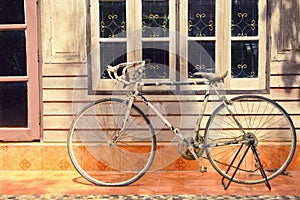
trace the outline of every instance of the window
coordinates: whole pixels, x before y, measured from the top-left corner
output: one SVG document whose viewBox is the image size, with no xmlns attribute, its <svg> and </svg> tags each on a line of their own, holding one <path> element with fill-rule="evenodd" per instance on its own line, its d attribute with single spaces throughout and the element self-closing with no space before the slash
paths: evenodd
<svg viewBox="0 0 300 200">
<path fill-rule="evenodd" d="M 171 37 L 175 34 L 175 19 L 174 15 L 175 5 L 175 0 L 159 0 L 155 1 L 151 0 L 132 1 L 120 0 L 91 0 L 91 43 L 90 47 L 91 51 L 90 55 L 92 68 L 90 72 L 91 78 L 90 89 L 93 91 L 101 90 L 102 91 L 114 89 L 114 84 L 105 73 L 105 67 L 123 62 L 150 58 L 153 64 L 148 66 L 145 78 L 149 80 L 157 80 L 161 81 L 170 80 L 175 81 L 175 61 L 176 56 L 175 37 Z M 157 91 L 162 87 L 156 87 Z"/>
<path fill-rule="evenodd" d="M 182 71 L 188 66 L 184 76 L 190 79 L 193 72 L 197 69 L 206 72 L 224 72 L 228 70 L 230 75 L 226 78 L 224 86 L 228 90 L 265 90 L 266 88 L 266 1 L 264 0 L 226 0 L 222 1 L 210 0 L 190 0 L 186 1 L 180 1 L 181 5 L 181 33 L 187 38 L 185 43 L 180 45 L 187 46 L 187 48 L 181 48 L 181 58 L 188 58 L 188 61 L 182 60 L 183 66 Z"/>
<path fill-rule="evenodd" d="M 265 24 L 266 16 L 266 2 L 262 0 L 234 0 L 231 4 L 231 65 L 231 88 L 243 89 L 241 87 L 247 88 L 251 85 L 251 89 L 264 89 L 266 86 L 265 80 L 266 76 L 266 22 Z"/>
<path fill-rule="evenodd" d="M 90 77 L 92 75 L 90 87 L 93 91 L 113 90 L 112 85 L 104 71 L 106 65 L 112 65 L 122 62 L 149 58 L 154 62 L 147 67 L 145 79 L 160 81 L 172 80 L 191 81 L 196 80 L 191 76 L 195 71 L 200 70 L 206 72 L 223 72 L 228 70 L 230 75 L 226 79 L 225 87 L 229 90 L 266 90 L 266 0 L 226 0 L 222 1 L 210 0 L 141 0 L 137 1 L 121 0 L 91 0 L 91 63 Z M 201 91 L 201 86 L 193 88 Z"/>
<path fill-rule="evenodd" d="M 39 102 L 37 74 L 38 69 L 37 64 L 37 59 L 36 10 L 36 2 L 32 1 L 10 0 L 12 1 L 0 0 L 0 86 L 0 140 L 30 140 L 39 139 Z"/>
</svg>

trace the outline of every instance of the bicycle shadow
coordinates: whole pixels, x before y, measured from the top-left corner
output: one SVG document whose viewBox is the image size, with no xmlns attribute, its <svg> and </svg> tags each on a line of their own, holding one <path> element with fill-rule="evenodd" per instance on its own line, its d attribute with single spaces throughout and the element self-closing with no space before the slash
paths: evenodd
<svg viewBox="0 0 300 200">
<path fill-rule="evenodd" d="M 73 182 L 77 184 L 85 185 L 90 186 L 97 186 L 94 184 L 89 182 L 84 178 L 82 176 L 79 176 L 74 178 L 73 177 L 72 182 Z"/>
</svg>

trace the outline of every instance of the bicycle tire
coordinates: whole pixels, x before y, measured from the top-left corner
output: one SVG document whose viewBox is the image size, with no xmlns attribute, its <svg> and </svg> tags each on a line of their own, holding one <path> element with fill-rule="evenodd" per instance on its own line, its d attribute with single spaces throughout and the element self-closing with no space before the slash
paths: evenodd
<svg viewBox="0 0 300 200">
<path fill-rule="evenodd" d="M 291 161 L 296 148 L 296 133 L 295 128 L 291 119 L 287 112 L 276 102 L 265 97 L 253 95 L 239 96 L 232 99 L 228 106 L 247 134 L 255 138 L 255 149 L 257 149 L 259 159 L 266 174 L 267 179 L 270 180 L 283 173 Z M 208 159 L 217 172 L 227 179 L 231 179 L 240 159 L 248 146 L 239 144 L 233 144 L 216 147 L 212 147 L 212 143 L 221 142 L 232 141 L 240 136 L 244 135 L 243 131 L 238 126 L 224 104 L 221 104 L 213 113 L 209 119 L 206 126 L 204 143 L 206 147 L 206 152 Z M 265 182 L 265 178 L 262 177 L 257 160 L 254 155 L 254 151 L 250 149 L 234 177 L 232 181 L 244 184 L 253 184 Z M 228 169 L 235 155 L 238 156 L 229 171 Z M 237 154 L 237 150 L 241 147 L 241 153 Z"/>
<path fill-rule="evenodd" d="M 119 132 L 120 128 L 124 119 L 124 113 L 128 106 L 127 101 L 116 98 L 108 98 L 106 99 L 101 99 L 86 106 L 81 110 L 73 120 L 68 135 L 68 152 L 73 165 L 80 175 L 95 185 L 106 186 L 124 186 L 132 183 L 136 181 L 146 173 L 153 161 L 156 150 L 156 138 L 153 127 L 147 117 L 137 106 L 133 104 L 130 113 L 129 118 L 126 122 L 124 131 Z M 115 143 L 111 143 L 113 136 L 117 133 L 119 133 L 119 137 Z"/>
</svg>

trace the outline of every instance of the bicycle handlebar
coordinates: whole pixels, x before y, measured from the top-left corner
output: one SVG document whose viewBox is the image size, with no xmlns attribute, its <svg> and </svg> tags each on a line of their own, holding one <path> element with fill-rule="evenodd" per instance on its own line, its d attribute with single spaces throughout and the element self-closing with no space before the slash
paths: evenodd
<svg viewBox="0 0 300 200">
<path fill-rule="evenodd" d="M 111 79 L 117 80 L 127 85 L 131 83 L 130 82 L 125 80 L 124 78 L 126 74 L 128 69 L 139 66 L 143 66 L 151 61 L 149 60 L 145 59 L 147 60 L 137 61 L 121 63 L 115 66 L 112 66 L 108 65 L 107 68 L 108 75 L 109 75 Z"/>
</svg>

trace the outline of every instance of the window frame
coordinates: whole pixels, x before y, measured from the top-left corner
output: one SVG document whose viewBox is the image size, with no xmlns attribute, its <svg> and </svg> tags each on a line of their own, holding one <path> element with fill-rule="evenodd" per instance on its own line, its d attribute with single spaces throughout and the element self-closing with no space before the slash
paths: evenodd
<svg viewBox="0 0 300 200">
<path fill-rule="evenodd" d="M 215 41 L 216 43 L 215 62 L 216 72 L 222 73 L 228 70 L 228 75 L 224 81 L 224 89 L 230 93 L 266 93 L 269 89 L 267 76 L 269 78 L 269 66 L 267 56 L 267 29 L 266 31 L 267 23 L 267 0 L 259 0 L 258 8 L 259 10 L 259 19 L 258 23 L 259 31 L 258 36 L 250 37 L 231 37 L 231 0 L 225 0 L 223 1 L 216 1 L 215 36 L 211 37 L 196 37 L 192 38 L 188 36 L 188 26 L 180 26 L 180 32 L 183 37 L 180 43 L 185 45 L 185 48 L 181 48 L 180 54 L 182 58 L 188 58 L 188 41 Z M 246 41 L 251 40 L 259 41 L 259 53 L 258 68 L 259 66 L 258 78 L 231 78 L 231 41 Z M 181 1 L 180 24 L 185 24 L 188 20 L 188 1 Z M 187 61 L 181 59 L 181 70 L 183 71 L 184 77 L 188 77 Z M 207 87 L 201 86 L 188 86 L 194 90 L 205 90 Z M 194 81 L 194 79 L 187 78 L 186 81 Z M 230 10 L 230 12 L 223 12 L 227 10 Z"/>
<path fill-rule="evenodd" d="M 142 37 L 142 1 L 130 1 L 126 0 L 126 10 L 135 10 L 135 12 L 126 12 L 126 31 L 128 34 L 123 38 L 101 38 L 99 35 L 100 28 L 99 19 L 99 0 L 90 0 L 88 8 L 89 9 L 91 25 L 88 27 L 90 36 L 89 48 L 87 48 L 89 73 L 89 94 L 100 94 L 111 93 L 112 91 L 116 92 L 118 89 L 116 88 L 114 80 L 108 79 L 99 79 L 101 72 L 99 67 L 100 65 L 100 50 L 98 47 L 99 43 L 112 42 L 126 42 L 127 46 L 127 61 L 142 60 L 142 42 L 169 42 L 169 60 L 170 64 L 169 73 L 170 77 L 165 79 L 147 79 L 148 82 L 154 81 L 158 82 L 165 81 L 176 81 L 176 74 L 171 72 L 176 71 L 176 38 L 171 36 L 176 33 L 175 16 L 175 4 L 176 0 L 170 0 L 169 5 L 170 24 L 169 37 L 156 37 L 152 38 L 148 37 Z M 145 88 L 145 91 L 175 90 L 175 86 L 158 86 L 154 88 Z"/>
<path fill-rule="evenodd" d="M 259 27 L 258 36 L 238 37 L 234 37 L 230 35 L 230 42 L 235 41 L 248 41 L 249 39 L 252 41 L 258 41 L 259 45 L 258 70 L 258 78 L 230 78 L 227 83 L 230 90 L 246 90 L 252 90 L 251 91 L 255 90 L 263 92 L 268 89 L 267 82 L 267 78 L 269 75 L 267 53 L 267 0 L 259 0 L 258 7 L 258 18 L 259 16 L 258 27 Z M 231 11 L 231 2 L 229 5 L 225 5 L 225 9 L 229 7 Z M 229 67 L 231 64 L 231 60 L 229 56 L 229 62 L 230 60 Z M 231 20 L 231 14 L 230 17 L 230 22 Z M 251 86 L 251 88 L 248 87 Z M 227 51 L 230 52 L 232 51 Z"/>
<path fill-rule="evenodd" d="M 188 78 L 188 67 L 187 63 L 188 53 L 188 41 L 215 41 L 215 60 L 216 72 L 222 73 L 228 70 L 228 75 L 224 81 L 224 89 L 229 93 L 269 93 L 269 59 L 267 59 L 269 52 L 267 46 L 268 41 L 267 34 L 267 0 L 259 0 L 258 8 L 259 14 L 258 26 L 259 28 L 258 36 L 248 37 L 231 37 L 231 1 L 232 0 L 216 1 L 216 8 L 215 36 L 209 37 L 203 37 L 193 38 L 188 36 L 188 26 L 183 24 L 188 24 L 188 0 L 170 0 L 170 20 L 174 20 L 170 24 L 170 33 L 174 31 L 175 39 L 170 35 L 170 43 L 171 47 L 170 54 L 170 66 L 173 71 L 180 70 L 180 75 L 174 73 L 169 80 L 173 81 L 177 80 L 184 81 L 195 81 L 195 79 Z M 246 41 L 248 40 L 254 41 L 259 41 L 258 78 L 235 78 L 231 77 L 231 41 Z M 97 83 L 97 79 L 100 75 L 100 70 L 96 67 L 89 67 L 89 94 L 110 94 L 114 88 L 114 84 L 112 80 L 100 80 L 105 84 L 101 84 L 101 88 Z M 99 8 L 93 4 L 99 0 L 89 0 L 91 9 L 88 13 L 90 13 L 91 23 L 88 27 L 90 31 L 90 39 L 88 51 L 94 48 L 98 41 L 97 35 L 99 32 L 99 28 L 97 20 L 99 15 Z M 161 94 L 168 94 L 173 92 L 170 90 L 179 90 L 184 93 L 187 90 L 194 90 L 195 94 L 202 93 L 208 87 L 201 85 L 198 86 L 166 87 L 159 88 L 151 87 L 144 89 L 146 93 Z M 142 10 L 141 1 L 136 1 L 139 3 L 127 5 L 127 10 L 135 10 L 135 12 L 126 12 L 127 20 L 131 18 L 135 19 L 131 23 L 127 23 L 128 30 L 135 30 L 141 27 L 141 14 Z M 141 49 L 141 45 L 143 41 L 158 40 L 161 38 L 142 38 L 142 33 L 126 38 L 128 52 L 132 49 Z M 128 61 L 137 60 L 141 60 L 142 56 L 141 51 L 131 54 L 129 53 L 127 59 Z M 93 57 L 89 57 L 88 63 L 92 66 L 100 66 L 98 61 Z M 114 41 L 124 41 L 124 38 L 115 38 Z M 158 78 L 151 81 L 162 81 Z M 223 12 L 229 9 L 230 12 Z M 134 17 L 132 13 L 137 13 Z M 168 81 L 164 78 L 163 81 Z"/>
<path fill-rule="evenodd" d="M 40 139 L 40 110 L 39 101 L 40 103 L 39 94 L 38 69 L 38 51 L 37 18 L 37 2 L 34 0 L 24 0 L 24 6 L 25 24 L 0 24 L 0 31 L 4 31 L 20 30 L 25 31 L 26 37 L 27 76 L 12 76 L 0 77 L 0 82 L 27 82 L 28 120 L 28 127 L 20 128 L 0 128 L 0 140 L 7 141 L 31 141 Z"/>
</svg>

